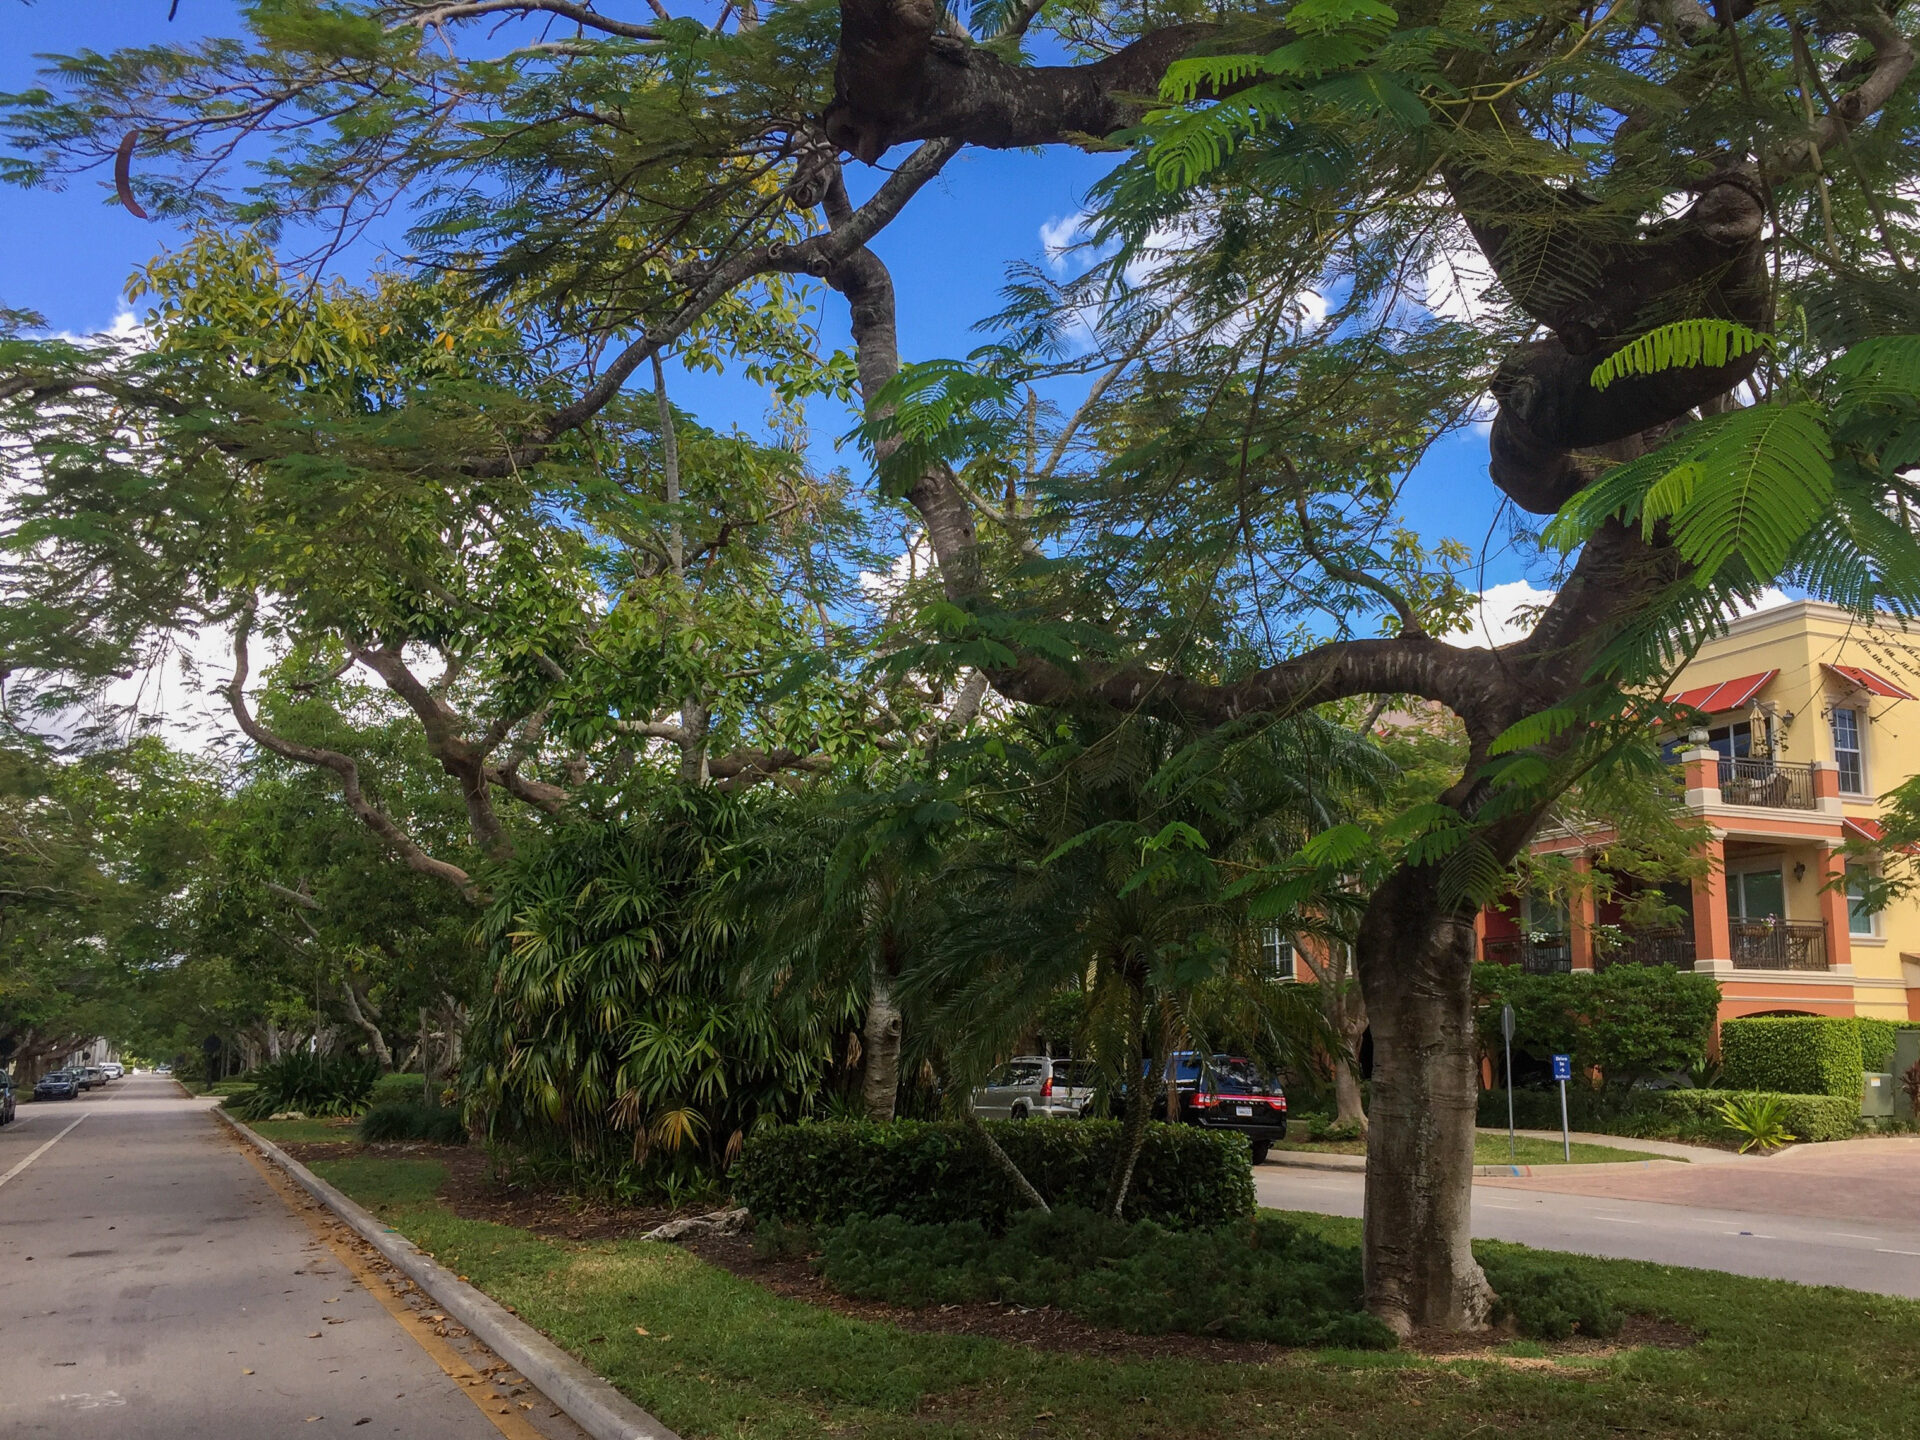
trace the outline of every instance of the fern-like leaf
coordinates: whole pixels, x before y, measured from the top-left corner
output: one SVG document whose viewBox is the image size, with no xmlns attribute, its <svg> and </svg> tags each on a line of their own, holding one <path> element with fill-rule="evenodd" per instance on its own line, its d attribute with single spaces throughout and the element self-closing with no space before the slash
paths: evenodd
<svg viewBox="0 0 1920 1440">
<path fill-rule="evenodd" d="M 1772 337 L 1727 320 L 1695 318 L 1656 327 L 1604 359 L 1591 373 L 1590 382 L 1596 390 L 1603 390 L 1625 375 L 1649 375 L 1673 368 L 1718 367 L 1747 354 L 1772 346 Z"/>
</svg>

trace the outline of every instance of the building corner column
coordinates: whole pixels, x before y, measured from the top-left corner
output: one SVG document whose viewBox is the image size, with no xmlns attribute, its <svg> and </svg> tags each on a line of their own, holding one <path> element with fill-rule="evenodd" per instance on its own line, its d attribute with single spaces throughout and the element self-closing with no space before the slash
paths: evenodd
<svg viewBox="0 0 1920 1440">
<path fill-rule="evenodd" d="M 1597 909 L 1591 885 L 1592 858 L 1584 853 L 1574 856 L 1572 863 L 1577 879 L 1569 904 L 1569 935 L 1570 967 L 1573 971 L 1590 972 L 1595 969 L 1594 958 L 1593 931 Z"/>
<path fill-rule="evenodd" d="M 1708 866 L 1707 872 L 1693 881 L 1693 919 L 1696 969 L 1730 969 L 1732 958 L 1731 931 L 1728 906 L 1724 840 L 1720 832 L 1714 831 L 1702 847 Z"/>
</svg>

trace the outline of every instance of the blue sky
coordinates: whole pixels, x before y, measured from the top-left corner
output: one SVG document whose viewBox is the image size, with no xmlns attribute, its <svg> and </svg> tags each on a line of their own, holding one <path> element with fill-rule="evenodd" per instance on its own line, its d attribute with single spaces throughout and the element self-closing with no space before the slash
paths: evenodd
<svg viewBox="0 0 1920 1440">
<path fill-rule="evenodd" d="M 875 244 L 896 278 L 903 359 L 964 355 L 981 341 L 972 324 L 995 309 L 1009 263 L 1045 261 L 1042 228 L 1071 216 L 1112 159 L 1056 148 L 1043 153 L 970 151 L 953 161 Z M 54 329 L 83 333 L 106 327 L 126 307 L 122 292 L 131 270 L 180 240 L 172 226 L 143 222 L 109 203 L 105 174 L 82 178 L 64 192 L 0 191 L 0 303 L 37 310 Z M 0 0 L 0 90 L 15 91 L 35 84 L 33 54 L 151 43 L 233 30 L 231 0 L 179 0 L 178 20 L 167 23 L 168 0 Z M 1496 494 L 1487 479 L 1485 436 L 1470 431 L 1439 444 L 1403 492 L 1408 521 L 1431 540 L 1446 535 L 1462 539 L 1478 554 L 1494 515 Z M 762 430 L 767 398 L 739 378 L 689 375 L 669 381 L 677 402 L 712 425 Z M 822 412 L 816 418 L 815 449 L 830 460 L 830 442 L 848 427 L 844 415 Z M 1503 551 L 1489 555 L 1483 584 L 1518 581 L 1522 566 Z M 844 311 L 829 304 L 829 340 L 844 341 Z M 857 469 L 859 456 L 849 446 L 837 458 Z"/>
</svg>

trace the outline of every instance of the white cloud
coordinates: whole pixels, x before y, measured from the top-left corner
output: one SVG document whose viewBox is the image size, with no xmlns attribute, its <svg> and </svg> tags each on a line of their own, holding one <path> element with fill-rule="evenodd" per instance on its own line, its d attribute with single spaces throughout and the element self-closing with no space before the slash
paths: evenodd
<svg viewBox="0 0 1920 1440">
<path fill-rule="evenodd" d="M 1552 602 L 1557 592 L 1536 586 L 1524 579 L 1491 586 L 1481 592 L 1470 618 L 1467 639 L 1474 644 L 1496 648 L 1523 639 L 1533 628 L 1540 608 Z M 1791 603 L 1793 598 L 1776 587 L 1767 587 L 1753 603 L 1740 605 L 1736 614 L 1744 616 Z"/>
</svg>

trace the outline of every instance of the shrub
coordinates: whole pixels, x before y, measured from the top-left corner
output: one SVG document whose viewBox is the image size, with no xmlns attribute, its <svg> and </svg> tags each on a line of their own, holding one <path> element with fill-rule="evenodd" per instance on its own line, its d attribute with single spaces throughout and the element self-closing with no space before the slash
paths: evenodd
<svg viewBox="0 0 1920 1440">
<path fill-rule="evenodd" d="M 439 1144 L 466 1144 L 468 1137 L 459 1109 L 414 1100 L 408 1101 L 391 1101 L 373 1106 L 361 1119 L 358 1128 L 359 1137 L 366 1142 L 414 1141 Z"/>
<path fill-rule="evenodd" d="M 1888 1072 L 1892 1068 L 1897 1036 L 1900 1031 L 1919 1028 L 1907 1022 L 1861 1017 L 1854 1021 L 1860 1037 L 1863 1070 L 1873 1072 Z"/>
<path fill-rule="evenodd" d="M 1575 1333 L 1602 1338 L 1618 1334 L 1624 1317 L 1599 1286 L 1564 1267 L 1547 1265 L 1516 1257 L 1501 1257 L 1483 1266 L 1497 1296 L 1493 1317 L 1496 1322 L 1511 1321 L 1522 1336 L 1561 1341 Z"/>
<path fill-rule="evenodd" d="M 1863 1066 L 1860 1029 L 1851 1018 L 1805 1017 L 1754 1017 L 1726 1020 L 1721 1027 L 1723 1083 L 1727 1088 L 1804 1095 L 1831 1095 L 1859 1103 Z"/>
<path fill-rule="evenodd" d="M 1719 986 L 1712 976 L 1655 966 L 1617 965 L 1600 972 L 1532 975 L 1510 966 L 1484 965 L 1475 967 L 1475 988 L 1486 1002 L 1479 1013 L 1483 1042 L 1493 1054 L 1501 1052 L 1500 1005 L 1511 1002 L 1516 1012 L 1515 1050 L 1541 1061 L 1555 1052 L 1572 1055 L 1576 1070 L 1598 1069 L 1611 1085 L 1686 1069 L 1702 1060 L 1719 1006 Z"/>
<path fill-rule="evenodd" d="M 748 1140 L 733 1177 L 736 1198 L 758 1218 L 823 1227 L 842 1224 L 855 1215 L 897 1215 L 922 1224 L 973 1218 L 994 1232 L 1027 1207 L 965 1123 L 896 1121 L 884 1126 L 865 1122 L 828 1122 L 758 1129 Z M 1126 1214 L 1177 1229 L 1204 1227 L 1253 1214 L 1254 1200 L 1249 1151 L 1243 1136 L 1185 1126 L 1151 1124 L 1126 1200 Z M 1048 1202 L 1098 1209 L 1120 1138 L 1120 1122 L 1095 1120 L 989 1121 L 987 1129 Z"/>
<path fill-rule="evenodd" d="M 421 1073 L 393 1072 L 379 1076 L 370 1092 L 369 1104 L 373 1106 L 395 1103 L 425 1103 L 425 1079 Z"/>
<path fill-rule="evenodd" d="M 282 1111 L 298 1111 L 314 1119 L 355 1114 L 366 1107 L 380 1068 L 371 1058 L 351 1055 L 321 1055 L 299 1052 L 263 1066 L 252 1073 L 253 1087 L 230 1098 L 226 1105 L 246 1120 L 260 1120 Z"/>
<path fill-rule="evenodd" d="M 898 1215 L 856 1218 L 823 1234 L 820 1268 L 826 1282 L 846 1295 L 912 1305 L 992 1301 L 1062 1309 L 1090 1322 L 1144 1334 L 1191 1333 L 1286 1344 L 1386 1349 L 1395 1344 L 1391 1330 L 1361 1310 L 1362 1276 L 1358 1249 L 1328 1243 L 1274 1216 L 1258 1216 L 1208 1230 L 1173 1232 L 1151 1222 L 1126 1223 L 1074 1208 L 1020 1213 L 997 1237 L 976 1220 L 918 1225 Z"/>
<path fill-rule="evenodd" d="M 1777 1095 L 1755 1094 L 1728 1098 L 1720 1103 L 1716 1112 L 1724 1124 L 1744 1141 L 1739 1147 L 1742 1154 L 1756 1148 L 1764 1152 L 1785 1145 L 1798 1137 L 1787 1129 L 1785 1098 Z"/>
<path fill-rule="evenodd" d="M 1729 1098 L 1750 1098 L 1754 1093 L 1723 1090 L 1598 1091 L 1570 1087 L 1567 1097 L 1569 1119 L 1572 1129 L 1637 1138 L 1722 1142 L 1728 1134 L 1718 1115 L 1718 1105 Z M 1859 1100 L 1819 1095 L 1780 1095 L 1786 1127 L 1804 1141 L 1842 1140 L 1856 1132 Z M 1514 1092 L 1515 1118 L 1520 1128 L 1558 1130 L 1560 1123 L 1558 1092 L 1523 1089 Z M 1482 1092 L 1478 1119 L 1481 1126 L 1504 1129 L 1507 1120 L 1504 1090 Z"/>
</svg>

